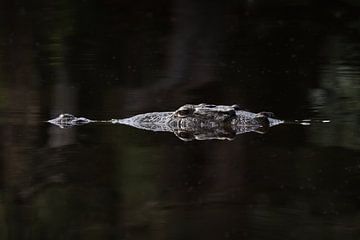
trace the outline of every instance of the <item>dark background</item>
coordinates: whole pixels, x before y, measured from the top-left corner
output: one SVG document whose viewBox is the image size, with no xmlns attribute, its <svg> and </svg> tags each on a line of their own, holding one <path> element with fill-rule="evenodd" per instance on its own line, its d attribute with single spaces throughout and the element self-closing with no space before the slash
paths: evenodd
<svg viewBox="0 0 360 240">
<path fill-rule="evenodd" d="M 280 0 L 218 1 L 165 0 L 161 1 L 95 1 L 46 0 L 40 1 L 0 1 L 0 185 L 0 239 L 356 239 L 360 237 L 360 32 L 360 2 L 353 0 L 331 1 L 284 1 Z M 280 119 L 330 119 L 332 123 L 307 126 L 286 125 L 274 127 L 266 134 L 249 133 L 239 136 L 233 141 L 203 141 L 183 142 L 170 133 L 154 133 L 117 125 L 90 125 L 68 129 L 57 128 L 43 122 L 65 112 L 94 119 L 120 118 L 151 111 L 172 111 L 185 104 L 202 102 L 230 105 L 236 103 L 247 111 L 273 111 Z"/>
</svg>

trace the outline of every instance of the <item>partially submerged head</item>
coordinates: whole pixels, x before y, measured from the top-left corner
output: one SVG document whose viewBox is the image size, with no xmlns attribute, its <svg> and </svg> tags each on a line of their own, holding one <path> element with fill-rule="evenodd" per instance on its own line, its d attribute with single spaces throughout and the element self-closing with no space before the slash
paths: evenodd
<svg viewBox="0 0 360 240">
<path fill-rule="evenodd" d="M 180 118 L 196 118 L 205 120 L 222 121 L 226 121 L 232 118 L 236 117 L 236 110 L 240 109 L 237 105 L 227 106 L 223 105 L 201 104 L 195 105 L 191 104 L 187 104 L 180 107 L 180 108 L 175 111 L 174 116 Z"/>
</svg>

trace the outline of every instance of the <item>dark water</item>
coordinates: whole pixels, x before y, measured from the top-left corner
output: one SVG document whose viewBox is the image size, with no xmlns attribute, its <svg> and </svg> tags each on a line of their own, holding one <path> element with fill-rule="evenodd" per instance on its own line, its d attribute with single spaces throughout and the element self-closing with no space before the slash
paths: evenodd
<svg viewBox="0 0 360 240">
<path fill-rule="evenodd" d="M 54 1 L 10 1 L 0 3 L 0 126 L 1 130 L 0 239 L 356 239 L 360 238 L 360 20 L 360 3 L 348 0 L 329 3 L 324 1 L 229 1 L 225 4 L 177 0 L 171 1 Z M 95 119 L 121 118 L 144 112 L 173 110 L 184 104 L 203 102 L 229 105 L 236 103 L 250 111 L 272 111 L 282 119 L 330 119 L 332 123 L 307 126 L 276 126 L 266 134 L 249 133 L 239 136 L 233 141 L 202 141 L 182 142 L 170 133 L 155 133 L 127 127 L 110 125 L 98 126 L 90 125 L 68 129 L 57 128 L 43 122 L 64 112 Z"/>
</svg>

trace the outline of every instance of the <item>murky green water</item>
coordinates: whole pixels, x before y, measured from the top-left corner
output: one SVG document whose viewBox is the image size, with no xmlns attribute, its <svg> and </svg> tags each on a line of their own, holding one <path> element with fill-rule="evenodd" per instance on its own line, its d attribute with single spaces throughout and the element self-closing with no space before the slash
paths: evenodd
<svg viewBox="0 0 360 240">
<path fill-rule="evenodd" d="M 58 0 L 27 2 L 0 3 L 0 126 L 1 130 L 0 239 L 356 239 L 360 237 L 360 41 L 359 3 L 349 0 L 331 4 L 288 1 L 288 5 L 280 1 L 274 5 L 261 1 L 230 1 L 225 4 L 195 3 L 191 1 L 69 1 Z M 94 119 L 122 118 L 145 112 L 173 110 L 184 104 L 202 102 L 231 105 L 235 103 L 252 112 L 272 111 L 281 119 L 330 119 L 332 123 L 307 126 L 286 125 L 273 127 L 267 134 L 247 133 L 239 136 L 233 141 L 201 141 L 183 142 L 170 133 L 154 133 L 119 125 L 89 125 L 67 129 L 61 129 L 43 122 L 65 112 Z"/>
</svg>

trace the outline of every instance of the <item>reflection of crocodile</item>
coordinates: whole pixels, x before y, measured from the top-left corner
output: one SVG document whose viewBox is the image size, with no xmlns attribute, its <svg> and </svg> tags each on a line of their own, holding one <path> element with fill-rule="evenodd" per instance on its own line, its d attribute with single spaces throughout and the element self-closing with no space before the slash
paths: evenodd
<svg viewBox="0 0 360 240">
<path fill-rule="evenodd" d="M 174 112 L 156 112 L 141 114 L 128 118 L 123 119 L 101 120 L 92 120 L 85 118 L 78 118 L 68 114 L 62 114 L 57 118 L 47 121 L 63 128 L 97 122 L 104 123 L 123 124 L 146 130 L 157 131 L 173 132 L 176 136 L 185 141 L 195 140 L 220 139 L 232 139 L 238 134 L 254 131 L 255 132 L 265 133 L 270 127 L 284 123 L 284 121 L 273 118 L 272 113 L 265 112 L 257 113 L 253 113 L 241 110 L 239 106 L 235 105 L 229 106 L 221 105 L 199 104 L 198 105 L 186 104 Z"/>
</svg>

